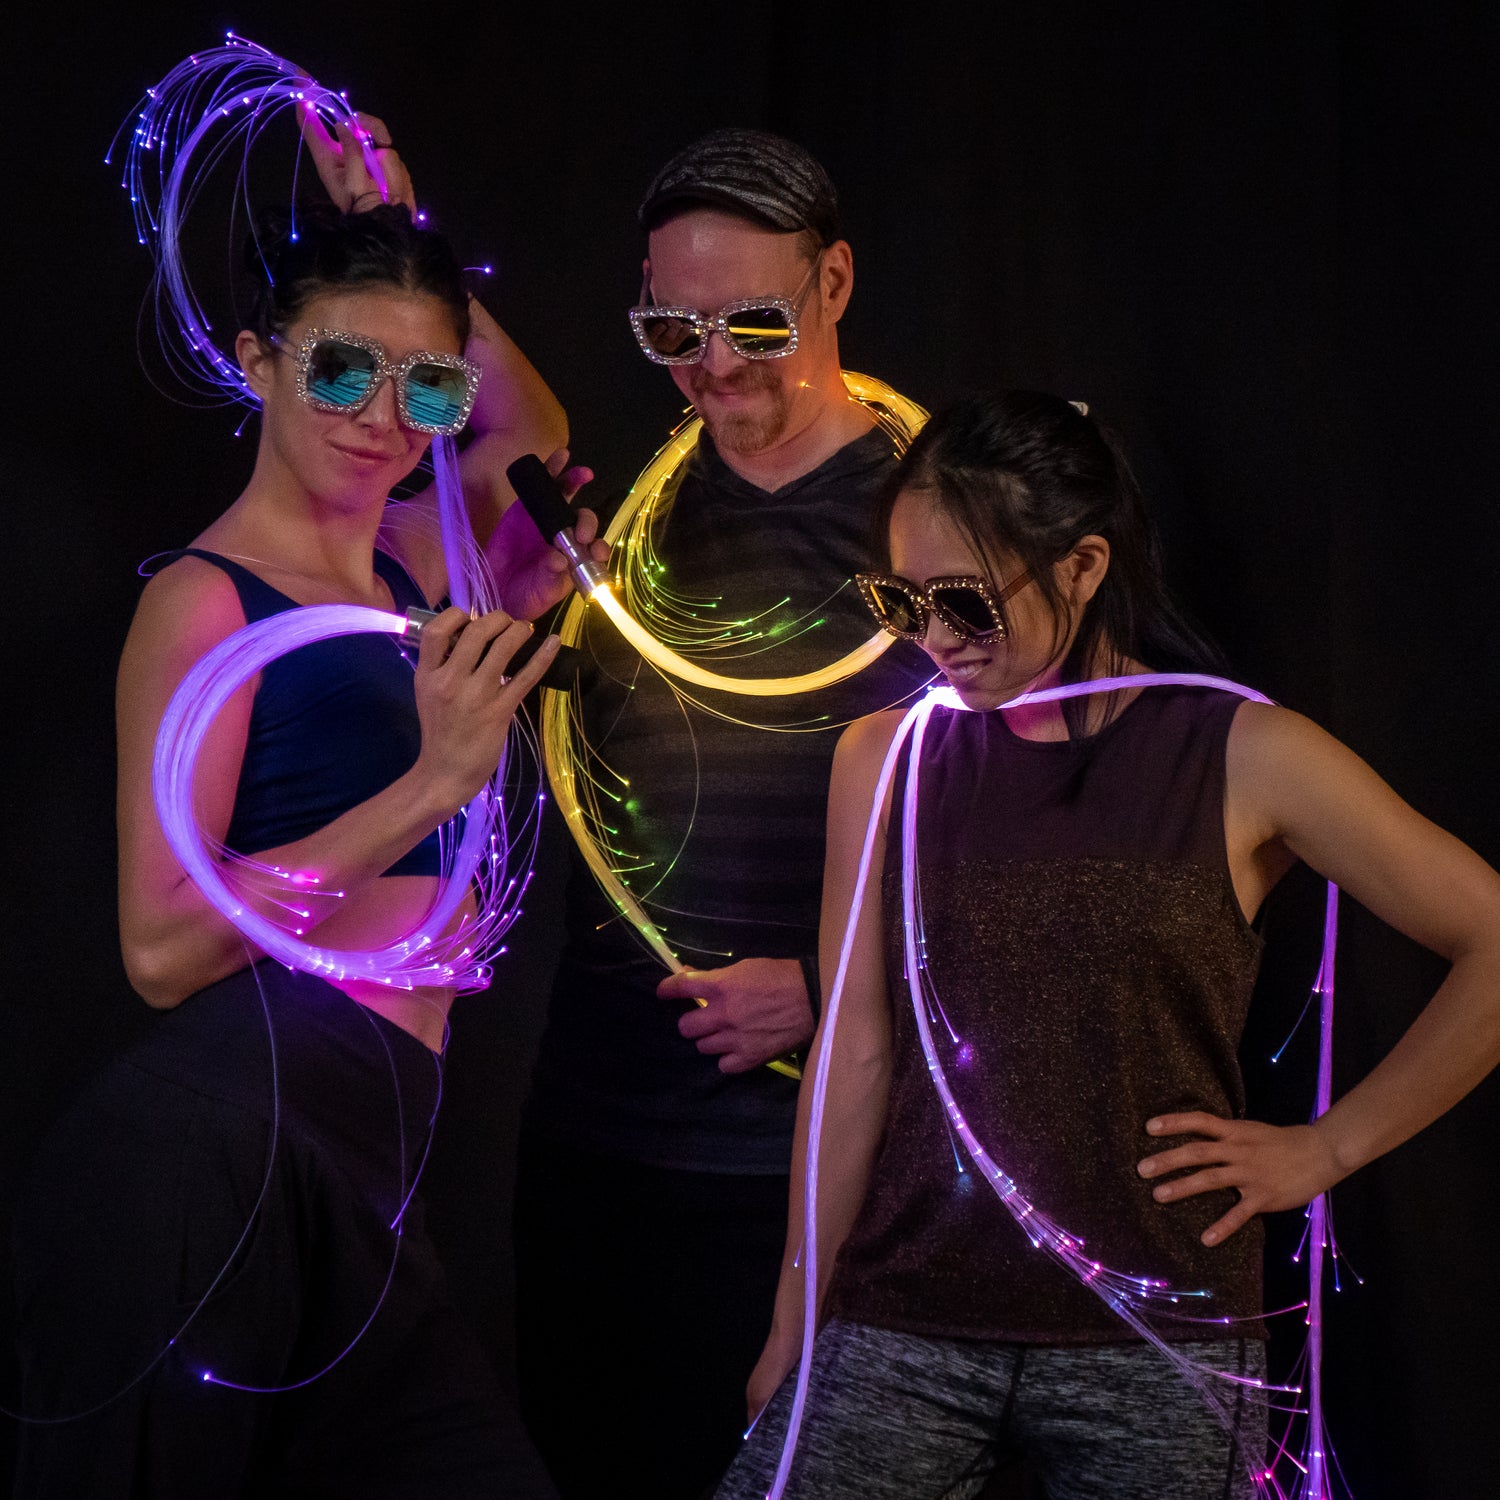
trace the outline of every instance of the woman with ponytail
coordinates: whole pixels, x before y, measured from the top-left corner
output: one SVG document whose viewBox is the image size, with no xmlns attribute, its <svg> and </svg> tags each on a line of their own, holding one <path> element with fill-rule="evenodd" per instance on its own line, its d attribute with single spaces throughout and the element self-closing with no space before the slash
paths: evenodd
<svg viewBox="0 0 1500 1500">
<path fill-rule="evenodd" d="M 1076 404 L 1034 391 L 975 396 L 931 420 L 899 464 L 880 523 L 888 565 L 859 582 L 885 628 L 923 645 L 945 682 L 926 707 L 864 719 L 846 731 L 833 766 L 821 955 L 830 990 L 801 1096 L 789 1236 L 772 1331 L 748 1390 L 754 1429 L 720 1497 L 964 1497 L 978 1494 L 992 1470 L 1025 1454 L 1051 1500 L 1193 1500 L 1331 1493 L 1325 1435 L 1314 1421 L 1302 1476 L 1280 1489 L 1266 1457 L 1267 1400 L 1264 1378 L 1260 1213 L 1301 1207 L 1450 1108 L 1500 1061 L 1500 879 L 1478 856 L 1409 808 L 1355 755 L 1303 718 L 1217 677 L 1219 658 L 1165 592 L 1142 498 L 1115 444 Z M 1309 1125 L 1277 1127 L 1249 1120 L 1236 1054 L 1261 951 L 1255 921 L 1268 892 L 1299 858 L 1453 965 L 1437 994 L 1385 1061 Z"/>
</svg>

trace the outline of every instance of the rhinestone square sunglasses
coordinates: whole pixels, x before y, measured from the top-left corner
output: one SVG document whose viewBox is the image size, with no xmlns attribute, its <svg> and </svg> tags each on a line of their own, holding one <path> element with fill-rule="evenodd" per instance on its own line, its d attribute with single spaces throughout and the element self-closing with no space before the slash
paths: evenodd
<svg viewBox="0 0 1500 1500">
<path fill-rule="evenodd" d="M 394 365 L 388 362 L 382 344 L 368 336 L 332 329 L 309 328 L 295 353 L 278 339 L 272 340 L 296 361 L 298 396 L 317 411 L 355 415 L 370 402 L 386 377 L 394 381 L 399 418 L 407 428 L 434 435 L 455 435 L 465 426 L 472 409 L 482 371 L 479 366 L 458 355 L 416 350 Z"/>
<path fill-rule="evenodd" d="M 820 256 L 793 297 L 756 297 L 729 302 L 712 316 L 693 308 L 645 303 L 630 309 L 628 314 L 638 343 L 649 360 L 664 365 L 694 364 L 702 360 L 710 334 L 717 332 L 731 350 L 745 359 L 774 359 L 792 354 L 798 346 L 798 317 L 822 264 Z"/>
<path fill-rule="evenodd" d="M 1032 582 L 1032 574 L 1027 570 L 997 593 L 989 581 L 981 576 L 959 575 L 936 577 L 922 587 L 902 577 L 868 572 L 859 573 L 854 577 L 862 597 L 881 626 L 895 636 L 919 642 L 925 637 L 931 613 L 960 640 L 979 642 L 999 641 L 1009 634 L 1004 603 Z"/>
</svg>

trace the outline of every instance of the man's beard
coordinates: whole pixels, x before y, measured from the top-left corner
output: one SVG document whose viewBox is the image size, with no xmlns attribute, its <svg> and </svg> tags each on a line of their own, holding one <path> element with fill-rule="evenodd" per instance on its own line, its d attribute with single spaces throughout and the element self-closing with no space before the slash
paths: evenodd
<svg viewBox="0 0 1500 1500">
<path fill-rule="evenodd" d="M 745 456 L 758 454 L 775 445 L 784 435 L 790 415 L 790 399 L 774 372 L 749 363 L 731 378 L 711 377 L 696 370 L 689 384 L 690 393 L 716 446 L 721 450 Z M 762 391 L 769 397 L 768 409 L 755 416 L 740 412 L 704 412 L 699 396 L 704 392 L 721 391 L 739 393 Z"/>
</svg>

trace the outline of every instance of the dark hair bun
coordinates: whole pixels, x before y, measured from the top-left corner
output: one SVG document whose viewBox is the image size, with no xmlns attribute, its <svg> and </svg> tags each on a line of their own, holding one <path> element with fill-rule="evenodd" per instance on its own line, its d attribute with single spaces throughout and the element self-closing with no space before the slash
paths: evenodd
<svg viewBox="0 0 1500 1500">
<path fill-rule="evenodd" d="M 260 214 L 244 248 L 243 268 L 254 287 L 249 325 L 263 341 L 286 329 L 310 299 L 326 291 L 379 286 L 432 296 L 450 306 L 460 341 L 468 337 L 468 305 L 463 270 L 444 236 L 415 222 L 404 205 L 386 203 L 360 213 L 345 213 L 323 199 Z"/>
</svg>

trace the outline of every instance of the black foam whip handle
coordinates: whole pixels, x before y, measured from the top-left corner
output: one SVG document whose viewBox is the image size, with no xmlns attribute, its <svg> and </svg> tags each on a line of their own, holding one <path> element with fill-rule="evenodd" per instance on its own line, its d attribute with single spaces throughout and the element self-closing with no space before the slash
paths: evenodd
<svg viewBox="0 0 1500 1500">
<path fill-rule="evenodd" d="M 520 502 L 544 539 L 550 543 L 562 532 L 566 531 L 573 525 L 574 515 L 564 496 L 561 488 L 537 455 L 528 453 L 520 456 L 507 467 L 506 475 Z"/>
</svg>

